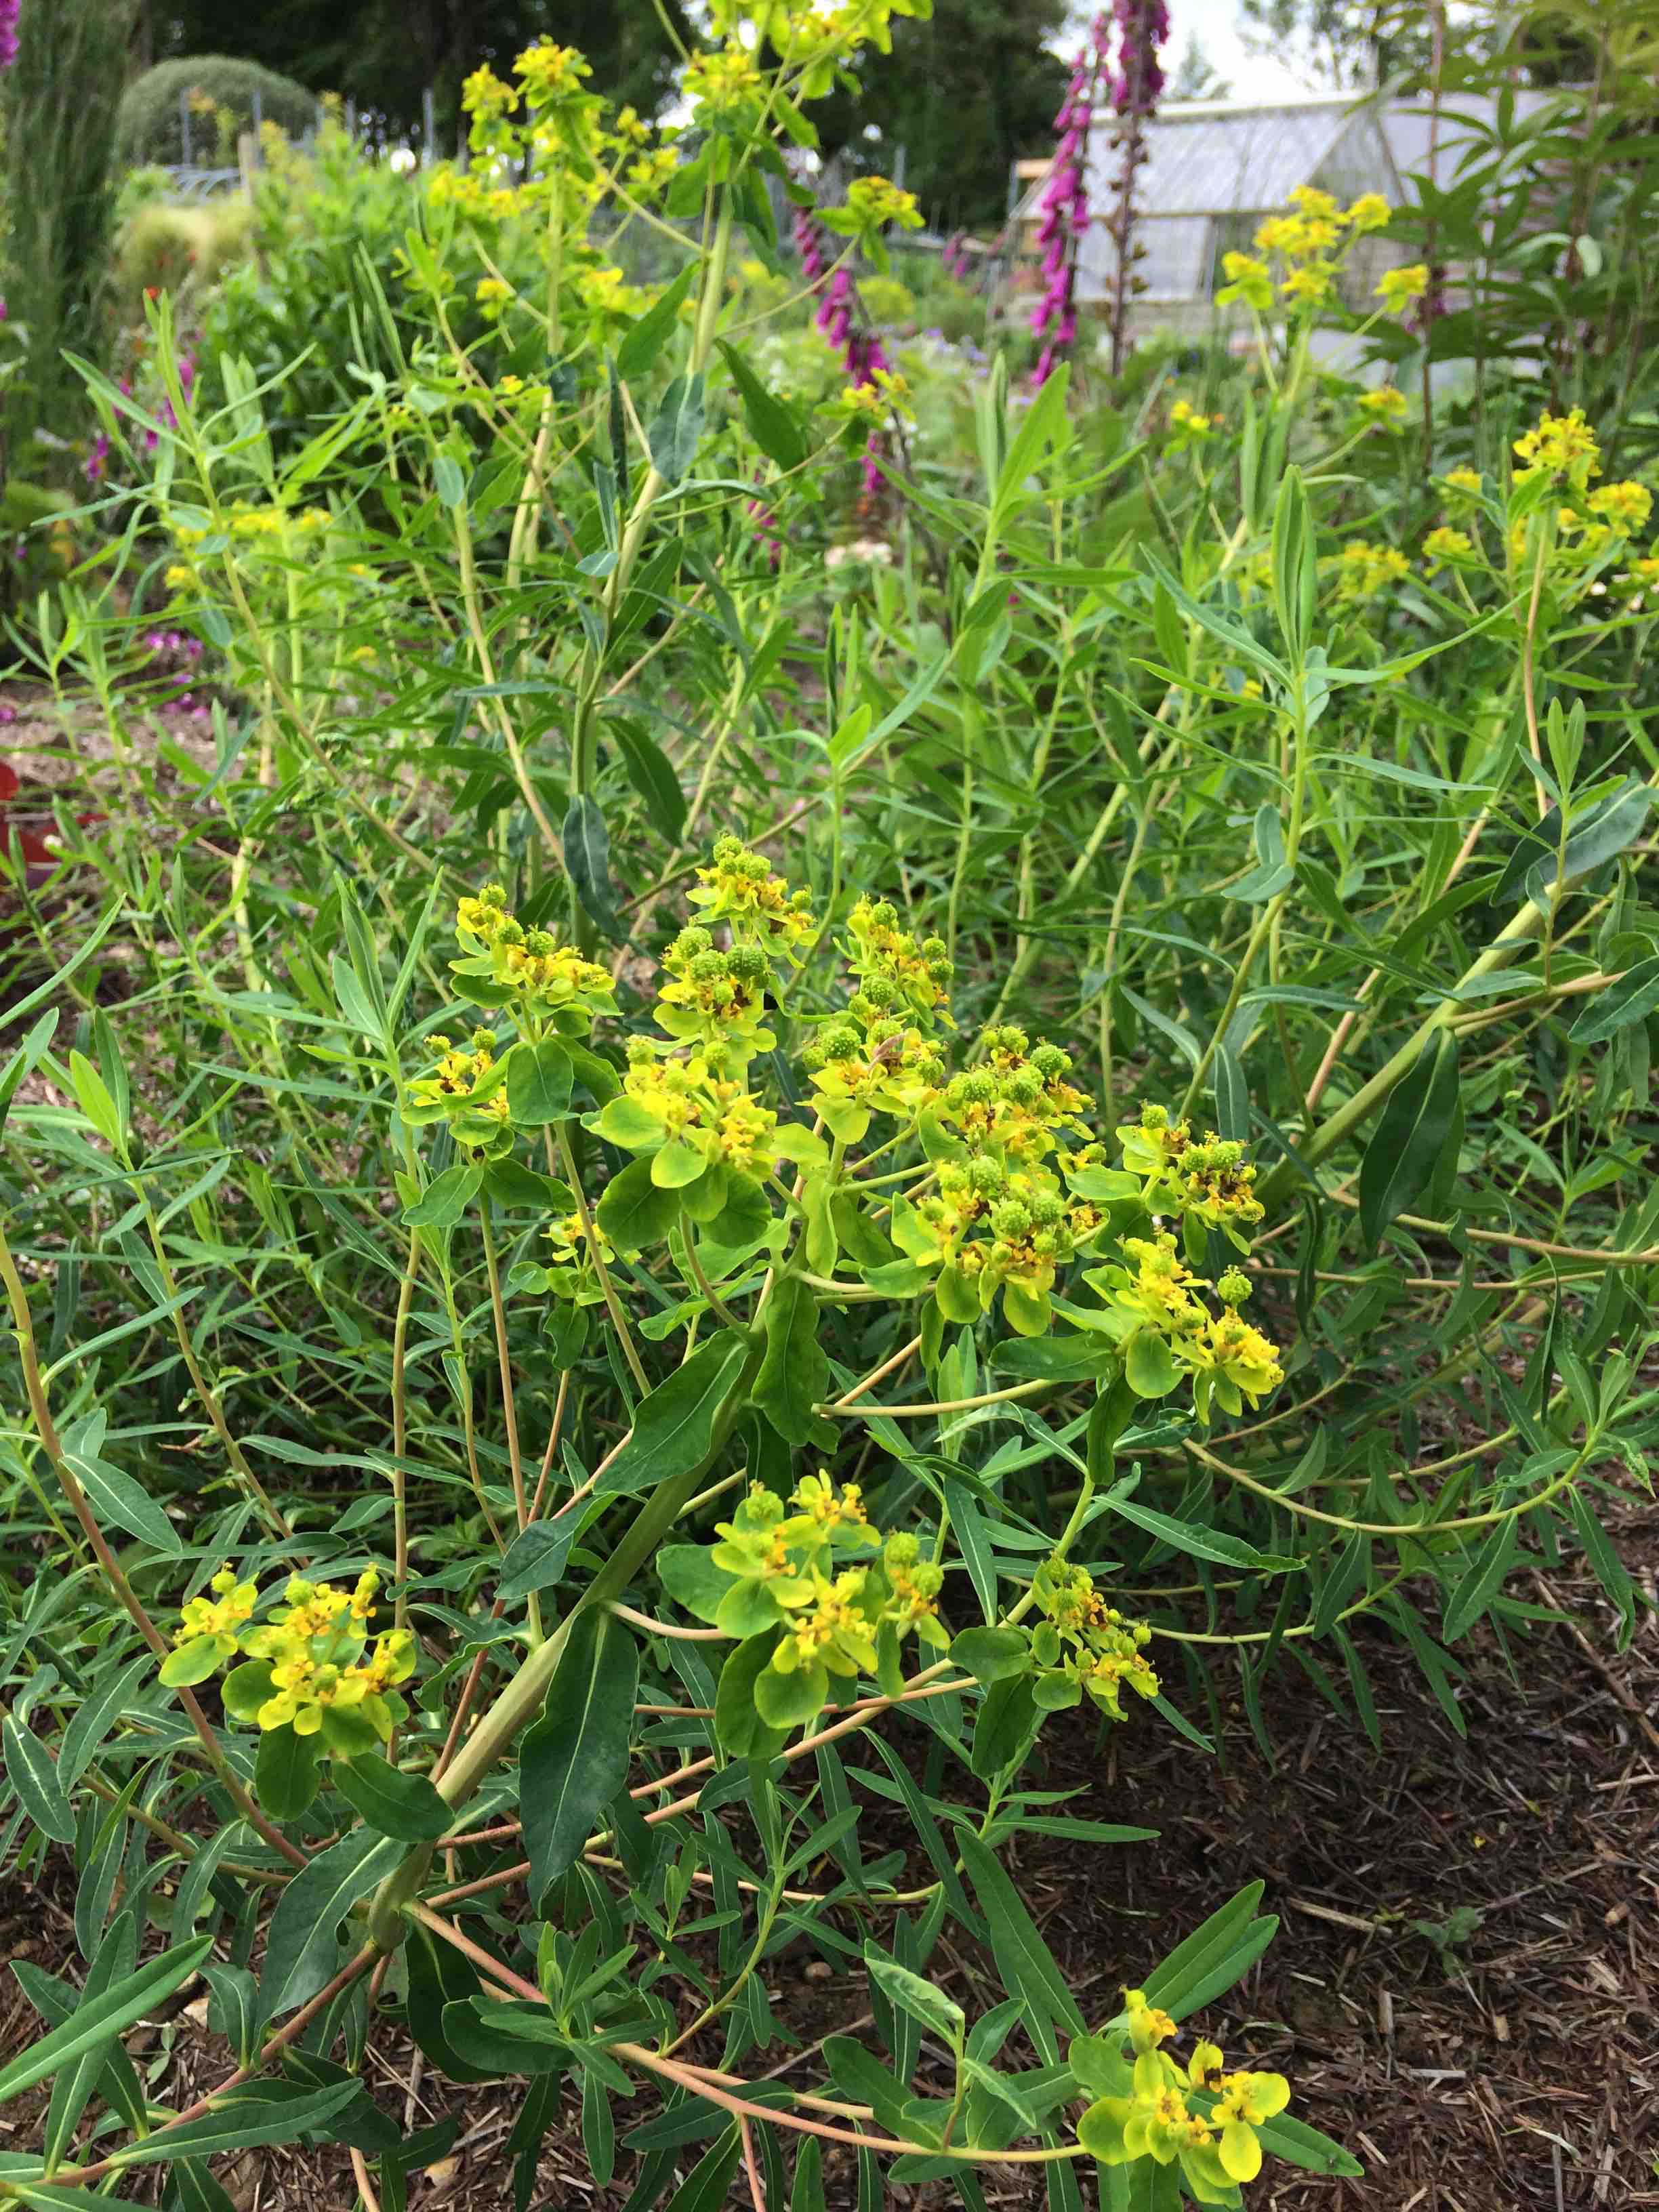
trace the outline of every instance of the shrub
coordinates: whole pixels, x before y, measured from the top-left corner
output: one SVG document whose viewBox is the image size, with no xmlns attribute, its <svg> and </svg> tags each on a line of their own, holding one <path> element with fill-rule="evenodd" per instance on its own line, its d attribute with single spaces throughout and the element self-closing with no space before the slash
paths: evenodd
<svg viewBox="0 0 1659 2212">
<path fill-rule="evenodd" d="M 207 204 L 186 206 L 152 202 L 140 209 L 124 227 L 117 248 L 116 266 L 120 288 L 131 307 L 149 289 L 164 289 L 176 293 L 186 286 L 204 288 L 216 283 L 232 264 L 246 254 L 253 226 L 253 211 L 245 198 L 229 195 Z"/>
<path fill-rule="evenodd" d="M 1231 392 L 1155 381 L 1129 418 L 1074 419 L 1064 373 L 1017 397 L 1000 362 L 971 396 L 972 450 L 912 444 L 902 373 L 844 386 L 845 332 L 760 349 L 727 283 L 743 222 L 766 240 L 761 122 L 833 80 L 846 33 L 812 16 L 825 46 L 766 82 L 735 34 L 690 73 L 693 135 L 663 149 L 602 112 L 560 48 L 471 82 L 474 166 L 423 191 L 382 316 L 305 441 L 272 438 L 280 379 L 224 350 L 220 394 L 180 375 L 168 301 L 151 309 L 161 406 L 94 382 L 133 487 L 100 590 L 69 585 L 44 678 L 94 703 L 130 808 L 97 844 L 100 920 L 31 907 L 45 975 L 9 1066 L 0 1252 L 24 1421 L 3 1436 L 18 1544 L 86 1554 L 85 1572 L 17 1575 L 3 1742 L 21 1853 L 75 1846 L 88 2009 L 0 2075 L 59 2083 L 12 2189 L 319 2135 L 398 2198 L 433 2138 L 398 2144 L 362 2071 L 374 2007 L 389 2006 L 442 2075 L 525 2081 L 512 2143 L 524 2190 L 568 2078 L 601 2186 L 617 2160 L 615 2100 L 661 2097 L 630 2130 L 640 2197 L 714 2203 L 744 2160 L 757 2200 L 820 2203 L 822 2137 L 859 2152 L 860 2198 L 1011 2163 L 1098 2162 L 1104 2203 L 1229 2204 L 1269 2155 L 1343 2175 L 1355 2162 L 1284 2111 L 1291 2086 L 1174 2035 L 1244 1976 L 1273 1934 L 1253 1885 L 1152 1960 L 1128 1924 L 1097 1997 L 1068 1990 L 998 1851 L 1054 1828 L 1106 1854 L 1151 1838 L 1074 1823 L 1046 1786 L 1046 1717 L 1087 1709 L 1127 1760 L 1154 1728 L 1207 1757 L 1224 1698 L 1271 1740 L 1274 1670 L 1304 1665 L 1346 1723 L 1382 1736 L 1367 1662 L 1379 1638 L 1409 1649 L 1455 1727 L 1462 1641 L 1490 1632 L 1518 1660 L 1541 1619 L 1513 1578 L 1564 1545 L 1589 1556 L 1631 1633 L 1638 1597 L 1602 1525 L 1604 1498 L 1645 1475 L 1659 1210 L 1649 1170 L 1659 926 L 1640 864 L 1651 812 L 1649 494 L 1602 468 L 1593 424 L 1550 410 L 1486 473 L 1460 462 L 1417 493 L 1409 405 L 1316 368 L 1308 277 Z M 118 2033 L 201 1966 L 237 2039 L 238 2081 L 199 2109 L 135 2112 Z M 121 595 L 161 571 L 170 628 L 212 655 L 214 753 L 147 772 L 131 732 L 155 690 Z M 768 1965 L 794 1943 L 865 1974 L 848 2032 L 776 2069 Z M 653 216 L 701 224 L 669 288 L 645 295 L 594 244 L 594 179 L 613 173 Z M 939 1971 L 947 1937 L 979 1945 L 992 2001 L 971 2018 Z M 860 531 L 839 597 L 818 555 L 854 479 Z M 884 185 L 835 218 L 879 271 Z M 1289 281 L 1285 228 L 1241 280 L 1271 308 Z M 93 963 L 118 925 L 140 985 L 123 1004 Z"/>
<path fill-rule="evenodd" d="M 184 159 L 180 99 L 198 91 L 229 120 L 232 160 L 234 133 L 253 128 L 255 93 L 259 96 L 262 118 L 297 138 L 317 125 L 320 117 L 318 97 L 295 81 L 254 62 L 219 54 L 183 56 L 157 64 L 135 80 L 121 96 L 117 131 L 117 152 L 124 162 L 179 164 Z M 192 155 L 198 162 L 219 151 L 217 123 L 204 114 L 192 124 Z"/>
</svg>

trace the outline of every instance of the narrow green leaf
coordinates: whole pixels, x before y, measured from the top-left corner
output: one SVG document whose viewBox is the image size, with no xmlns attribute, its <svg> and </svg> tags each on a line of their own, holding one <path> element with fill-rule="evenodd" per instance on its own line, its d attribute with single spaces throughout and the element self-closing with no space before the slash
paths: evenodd
<svg viewBox="0 0 1659 2212">
<path fill-rule="evenodd" d="M 678 311 L 698 270 L 698 264 L 693 259 L 659 294 L 650 307 L 634 320 L 617 344 L 616 364 L 618 374 L 625 380 L 643 375 L 651 368 L 678 320 Z"/>
<path fill-rule="evenodd" d="M 990 1927 L 993 1951 L 1008 1992 L 1024 1997 L 1034 2015 L 1048 2027 L 1058 2022 L 1070 2034 L 1085 2033 L 1085 2024 L 1059 1968 L 1005 1869 L 977 1836 L 962 1829 L 956 1838 L 962 1865 Z M 1044 2056 L 1053 2056 L 1051 2035 Z"/>
<path fill-rule="evenodd" d="M 381 1835 L 410 1842 L 436 1840 L 454 1824 L 451 1809 L 428 1778 L 392 1766 L 386 1759 L 370 1756 L 349 1761 L 334 1759 L 331 1770 L 332 1783 L 357 1810 L 366 1823 Z"/>
<path fill-rule="evenodd" d="M 159 1954 L 90 2001 L 81 2003 L 70 2019 L 0 2071 L 0 2103 L 24 2092 L 120 2033 L 167 1996 L 193 1974 L 213 1948 L 213 1938 L 204 1936 Z"/>
<path fill-rule="evenodd" d="M 21 1726 L 9 1713 L 0 1723 L 0 1745 L 3 1749 L 6 1780 L 31 1820 L 46 1834 L 59 1843 L 72 1844 L 76 1838 L 76 1821 L 51 1754 L 30 1729 Z"/>
<path fill-rule="evenodd" d="M 115 2151 L 111 2157 L 119 2170 L 181 2158 L 199 2158 L 265 2145 L 296 2142 L 307 2131 L 326 2132 L 330 2124 L 362 2094 L 362 2084 L 355 2077 L 319 2089 L 273 2081 L 249 2081 L 214 2098 L 209 2112 Z"/>
<path fill-rule="evenodd" d="M 594 1606 L 577 1611 L 548 1692 L 544 1715 L 525 1735 L 520 1755 L 520 1814 L 532 1896 L 540 1899 L 550 1883 L 575 1863 L 603 1809 L 626 1783 L 638 1669 L 637 1649 L 626 1629 L 613 1615 Z"/>
<path fill-rule="evenodd" d="M 1574 1024 L 1569 1034 L 1571 1044 L 1581 1047 L 1599 1043 L 1659 1008 L 1659 955 L 1632 966 L 1615 984 L 1595 999 Z"/>
<path fill-rule="evenodd" d="M 268 2020 L 306 2002 L 321 1989 L 337 1970 L 339 1927 L 351 1907 L 402 1860 L 405 1847 L 397 1841 L 360 1828 L 317 1856 L 284 1887 L 269 1929 L 261 1982 L 262 2014 Z"/>
<path fill-rule="evenodd" d="M 69 1071 L 80 1109 L 100 1135 L 118 1152 L 123 1150 L 125 1132 L 116 1104 L 97 1068 L 81 1052 L 71 1050 L 69 1058 Z"/>
<path fill-rule="evenodd" d="M 520 1532 L 508 1547 L 501 1561 L 496 1595 L 503 1602 L 510 1602 L 556 1584 L 562 1579 L 568 1553 L 578 1528 L 580 1516 L 562 1512 L 550 1521 L 534 1522 Z"/>
<path fill-rule="evenodd" d="M 1419 1055 L 1391 1091 L 1361 1162 L 1358 1192 L 1361 1227 L 1369 1245 L 1375 1250 L 1392 1220 L 1410 1207 L 1429 1183 L 1454 1124 L 1460 1093 L 1457 1041 L 1452 1032 L 1443 1030 L 1426 1042 Z"/>
<path fill-rule="evenodd" d="M 1443 1619 L 1443 1635 L 1446 1644 L 1454 1644 L 1479 1622 L 1499 1591 L 1512 1563 L 1518 1541 L 1520 1516 L 1513 1516 L 1499 1524 L 1485 1540 L 1447 1604 Z"/>
<path fill-rule="evenodd" d="M 744 1339 L 732 1330 L 714 1334 L 636 1407 L 631 1436 L 599 1482 L 599 1495 L 640 1493 L 699 1464 L 711 1450 L 714 1424 L 744 1367 L 750 1349 Z"/>
<path fill-rule="evenodd" d="M 820 1343 L 818 1307 L 811 1289 L 798 1276 L 784 1278 L 776 1286 L 766 1317 L 766 1352 L 751 1394 L 755 1401 L 785 1442 L 799 1445 L 807 1442 L 817 1424 L 813 1409 L 829 1395 L 830 1365 Z"/>
<path fill-rule="evenodd" d="M 566 866 L 581 906 L 602 931 L 619 943 L 627 937 L 626 927 L 617 911 L 609 871 L 609 836 L 603 814 L 595 801 L 584 793 L 570 803 L 562 827 L 562 845 Z"/>
<path fill-rule="evenodd" d="M 738 350 L 723 339 L 720 348 L 741 396 L 748 427 L 760 449 L 784 471 L 801 467 L 809 452 L 806 433 L 794 410 L 767 388 Z"/>
<path fill-rule="evenodd" d="M 1108 1493 L 1104 1504 L 1113 1512 L 1185 1553 L 1257 1572 L 1282 1572 L 1292 1570 L 1298 1563 L 1293 1559 L 1261 1553 L 1250 1544 L 1224 1531 L 1199 1526 L 1144 1506 L 1115 1491 Z"/>
<path fill-rule="evenodd" d="M 615 739 L 631 781 L 656 830 L 670 844 L 677 844 L 683 830 L 687 810 L 685 797 L 672 763 L 653 738 L 635 720 L 626 718 L 606 719 L 605 730 Z"/>
<path fill-rule="evenodd" d="M 704 379 L 699 374 L 677 376 L 666 388 L 659 410 L 647 429 L 647 443 L 656 470 L 670 487 L 681 482 L 691 467 L 704 426 Z"/>
</svg>

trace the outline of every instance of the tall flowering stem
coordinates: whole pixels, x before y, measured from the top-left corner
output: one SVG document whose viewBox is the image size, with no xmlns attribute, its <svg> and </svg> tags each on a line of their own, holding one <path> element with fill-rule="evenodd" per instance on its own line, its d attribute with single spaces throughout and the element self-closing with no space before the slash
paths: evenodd
<svg viewBox="0 0 1659 2212">
<path fill-rule="evenodd" d="M 852 274 L 844 264 L 826 276 L 828 264 L 823 232 L 811 212 L 797 208 L 793 219 L 793 235 L 804 274 L 821 296 L 815 317 L 816 327 L 842 359 L 848 386 L 854 390 L 875 386 L 878 375 L 891 376 L 891 364 L 878 334 L 858 321 L 858 302 Z M 863 461 L 863 491 L 873 496 L 883 482 L 878 455 L 878 432 L 872 432 Z"/>
<path fill-rule="evenodd" d="M 1044 340 L 1033 377 L 1037 386 L 1044 383 L 1076 339 L 1076 251 L 1090 224 L 1086 170 L 1089 131 L 1100 85 L 1109 62 L 1110 30 L 1103 13 L 1094 19 L 1086 47 L 1074 68 L 1065 100 L 1055 118 L 1056 148 L 1039 203 L 1042 213 L 1036 240 L 1042 251 L 1043 293 L 1031 316 L 1031 329 Z"/>
<path fill-rule="evenodd" d="M 1133 243 L 1135 177 L 1146 157 L 1145 126 L 1155 111 L 1166 82 L 1159 52 L 1170 33 L 1170 19 L 1165 0 L 1113 0 L 1120 41 L 1118 64 L 1112 87 L 1112 105 L 1118 118 L 1114 140 L 1121 158 L 1114 182 L 1115 202 L 1109 226 L 1115 249 L 1110 317 L 1111 368 L 1115 375 L 1121 370 L 1127 349 L 1128 307 L 1136 286 L 1131 272 L 1139 251 Z"/>
</svg>

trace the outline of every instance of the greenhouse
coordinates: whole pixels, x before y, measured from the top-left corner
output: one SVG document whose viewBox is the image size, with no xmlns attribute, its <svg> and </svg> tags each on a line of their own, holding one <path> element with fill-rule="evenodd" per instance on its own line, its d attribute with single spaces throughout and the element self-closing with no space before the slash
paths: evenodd
<svg viewBox="0 0 1659 2212">
<path fill-rule="evenodd" d="M 1204 101 L 1168 106 L 1146 128 L 1146 156 L 1136 186 L 1139 289 L 1130 319 L 1138 329 L 1194 327 L 1208 322 L 1224 253 L 1248 248 L 1260 222 L 1284 207 L 1294 188 L 1310 185 L 1347 202 L 1364 192 L 1380 192 L 1396 204 L 1404 196 L 1402 179 L 1426 167 L 1432 118 L 1426 102 L 1356 100 L 1345 94 L 1282 99 L 1259 106 Z M 1119 168 L 1111 111 L 1097 112 L 1087 154 L 1091 223 L 1079 248 L 1077 295 L 1080 307 L 1097 306 L 1110 296 L 1116 253 L 1109 223 Z M 1495 120 L 1497 100 L 1489 96 L 1449 105 L 1439 117 L 1437 170 L 1443 185 Z M 1027 289 L 1044 167 L 1018 179 L 1016 287 Z M 1402 258 L 1401 249 L 1377 238 L 1348 259 L 1344 287 L 1357 296 L 1374 284 L 1382 269 Z M 1514 94 L 1518 116 L 1530 114 L 1548 95 L 1524 91 Z"/>
</svg>

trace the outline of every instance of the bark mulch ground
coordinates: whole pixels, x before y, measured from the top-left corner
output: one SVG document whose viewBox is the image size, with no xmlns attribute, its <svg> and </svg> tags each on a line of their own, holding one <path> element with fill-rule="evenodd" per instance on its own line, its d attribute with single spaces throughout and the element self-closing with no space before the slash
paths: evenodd
<svg viewBox="0 0 1659 2212">
<path fill-rule="evenodd" d="M 1384 1736 L 1380 1752 L 1337 1717 L 1299 1669 L 1284 1668 L 1263 1698 L 1276 1755 L 1266 1757 L 1240 1710 L 1228 1714 L 1220 1764 L 1201 1757 L 1144 1713 L 1098 1751 L 1091 1727 L 1061 1724 L 1048 1740 L 1047 1784 L 1084 1790 L 1070 1809 L 1097 1819 L 1158 1827 L 1159 1842 L 1113 1850 L 1027 1837 L 1012 1862 L 1023 1893 L 1091 2015 L 1238 1886 L 1260 1875 L 1282 1931 L 1243 1984 L 1203 2021 L 1232 2057 L 1290 2075 L 1298 2112 L 1346 2142 L 1368 2169 L 1363 2181 L 1310 2179 L 1272 2164 L 1246 2198 L 1260 2212 L 1477 2212 L 1659 2206 L 1659 1619 L 1645 1610 L 1632 1650 L 1615 1653 L 1611 1616 L 1593 1585 L 1565 1571 L 1511 1585 L 1522 1596 L 1560 1600 L 1583 1627 L 1540 1626 L 1510 1671 L 1497 1638 L 1475 1639 L 1459 1692 L 1460 1735 L 1397 1648 L 1378 1635 L 1364 1644 Z M 450 2157 L 410 2185 L 410 2206 L 506 2212 L 513 2197 L 501 2150 L 518 2100 L 513 2084 L 459 2089 L 421 2070 L 406 2045 L 377 2037 L 368 2078 L 380 2101 L 413 2128 L 453 2114 L 460 2130 Z M 355 2188 L 343 2156 L 274 2153 L 218 2170 L 240 2212 L 353 2205 Z M 225 2045 L 205 2030 L 200 2001 L 133 2039 L 157 2100 L 185 2102 L 228 2071 Z M 31 1887 L 0 1884 L 0 1945 L 77 1978 L 67 1867 Z M 808 2040 L 860 2022 L 863 1991 L 802 1956 L 769 1970 L 780 2014 Z M 537 2203 L 605 2212 L 626 2201 L 634 2165 L 625 2154 L 605 2190 L 588 2178 L 568 2091 L 565 2129 L 547 2140 Z M 1637 1505 L 1619 1535 L 1650 1607 L 1659 1561 L 1659 1509 Z M 945 1951 L 933 1963 L 971 2012 L 998 1995 L 971 1953 Z M 0 1999 L 0 2061 L 30 2034 L 32 2018 L 15 1985 Z M 1040 2201 L 1029 2176 L 987 2174 L 987 2202 L 1004 2209 Z M 25 2148 L 40 2115 L 17 2104 L 0 2114 L 0 2151 Z M 833 2152 L 825 2166 L 832 2206 L 856 2201 L 851 2167 Z M 946 2184 L 889 2191 L 893 2203 L 926 2208 L 956 2201 Z M 131 2185 L 150 2197 L 161 2185 L 154 2170 Z M 729 2201 L 747 2203 L 740 2172 Z"/>
</svg>

